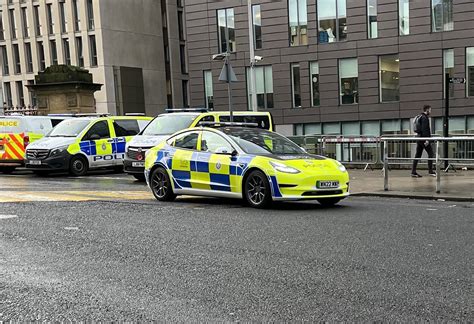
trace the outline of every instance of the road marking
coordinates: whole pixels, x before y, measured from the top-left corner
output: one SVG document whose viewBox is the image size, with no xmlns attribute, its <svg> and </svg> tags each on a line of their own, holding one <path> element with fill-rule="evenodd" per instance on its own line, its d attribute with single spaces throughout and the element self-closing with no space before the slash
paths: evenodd
<svg viewBox="0 0 474 324">
<path fill-rule="evenodd" d="M 427 211 L 436 211 L 439 209 L 429 208 L 428 207 Z"/>
<path fill-rule="evenodd" d="M 63 229 L 70 231 L 76 231 L 80 229 L 77 227 L 66 227 Z"/>
<path fill-rule="evenodd" d="M 140 200 L 153 199 L 152 194 L 148 191 L 0 191 L 0 203 L 13 202 L 26 202 L 49 201 L 47 202 L 56 201 L 73 201 L 77 202 L 81 201 L 102 200 Z"/>
<path fill-rule="evenodd" d="M 0 219 L 9 219 L 16 218 L 19 216 L 15 215 L 0 215 Z"/>
</svg>

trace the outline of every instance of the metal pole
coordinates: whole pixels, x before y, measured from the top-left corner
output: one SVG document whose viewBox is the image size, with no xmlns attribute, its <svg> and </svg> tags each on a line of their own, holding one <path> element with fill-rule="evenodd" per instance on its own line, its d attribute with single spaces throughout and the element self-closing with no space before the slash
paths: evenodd
<svg viewBox="0 0 474 324">
<path fill-rule="evenodd" d="M 389 169 L 388 171 L 389 166 L 388 159 L 388 143 L 386 139 L 384 142 L 384 191 L 388 191 L 388 175 Z"/>
<path fill-rule="evenodd" d="M 436 183 L 436 193 L 440 193 L 440 176 L 441 178 L 440 171 L 440 142 L 439 139 L 436 143 Z"/>
<path fill-rule="evenodd" d="M 233 118 L 232 99 L 231 81 L 230 68 L 229 62 L 230 56 L 230 51 L 229 46 L 230 48 L 229 35 L 229 27 L 227 24 L 227 13 L 226 16 L 226 27 L 225 31 L 226 41 L 226 53 L 225 62 L 227 78 L 228 90 L 228 102 L 230 118 L 230 122 L 233 122 Z"/>
<path fill-rule="evenodd" d="M 450 77 L 448 73 L 446 73 L 445 76 L 445 108 L 443 118 L 443 137 L 447 138 L 449 135 L 449 116 L 450 94 L 450 83 L 449 81 Z M 444 167 L 447 173 L 448 170 L 449 162 L 447 159 L 448 157 L 448 141 L 444 141 L 443 144 L 443 153 L 445 160 Z"/>
<path fill-rule="evenodd" d="M 253 23 L 253 19 L 252 0 L 247 0 L 248 12 L 248 23 L 249 45 L 250 66 L 249 69 L 250 74 L 249 77 L 249 81 L 250 103 L 252 111 L 258 111 L 257 102 L 256 92 L 255 67 L 254 36 Z"/>
</svg>

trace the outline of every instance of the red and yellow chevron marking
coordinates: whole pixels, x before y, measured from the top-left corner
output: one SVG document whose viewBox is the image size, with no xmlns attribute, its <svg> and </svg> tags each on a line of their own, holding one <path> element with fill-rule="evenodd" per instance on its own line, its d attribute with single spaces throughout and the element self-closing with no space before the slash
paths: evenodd
<svg viewBox="0 0 474 324">
<path fill-rule="evenodd" d="M 24 133 L 18 134 L 11 134 L 13 133 L 8 134 L 2 133 L 4 134 L 0 134 L 0 160 L 23 160 L 25 155 L 24 138 Z"/>
</svg>

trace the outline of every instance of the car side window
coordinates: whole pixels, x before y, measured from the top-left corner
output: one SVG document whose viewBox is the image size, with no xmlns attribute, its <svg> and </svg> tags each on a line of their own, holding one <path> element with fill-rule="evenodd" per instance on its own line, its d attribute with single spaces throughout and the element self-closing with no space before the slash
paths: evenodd
<svg viewBox="0 0 474 324">
<path fill-rule="evenodd" d="M 83 138 L 83 140 L 90 140 L 103 139 L 110 138 L 110 132 L 109 128 L 108 123 L 107 121 L 101 121 L 97 122 L 91 127 Z"/>
<path fill-rule="evenodd" d="M 174 144 L 173 146 L 177 148 L 196 150 L 199 136 L 199 132 L 188 132 L 177 135 L 174 139 Z"/>
<path fill-rule="evenodd" d="M 140 131 L 138 123 L 136 120 L 116 120 L 113 122 L 114 130 L 115 128 L 115 133 L 117 137 L 128 136 L 132 136 L 137 135 Z"/>
<path fill-rule="evenodd" d="M 214 153 L 219 149 L 221 150 L 225 150 L 230 153 L 233 151 L 233 148 L 229 142 L 224 138 L 220 135 L 212 132 L 206 131 L 204 131 L 202 136 L 201 139 L 201 151 L 207 152 Z"/>
</svg>

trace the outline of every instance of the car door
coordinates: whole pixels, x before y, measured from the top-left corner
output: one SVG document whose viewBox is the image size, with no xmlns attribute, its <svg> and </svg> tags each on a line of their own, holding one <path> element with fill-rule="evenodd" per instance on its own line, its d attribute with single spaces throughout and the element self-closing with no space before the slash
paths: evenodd
<svg viewBox="0 0 474 324">
<path fill-rule="evenodd" d="M 204 173 L 198 177 L 199 183 L 193 185 L 205 187 L 211 190 L 217 191 L 236 192 L 236 180 L 231 174 L 232 153 L 234 149 L 230 143 L 223 137 L 219 134 L 211 131 L 203 130 L 200 140 L 200 150 L 196 158 L 196 168 L 198 173 L 200 172 Z"/>
<path fill-rule="evenodd" d="M 193 188 L 191 178 L 196 169 L 196 161 L 198 141 L 200 135 L 200 131 L 190 131 L 179 134 L 174 137 L 172 145 L 175 150 L 172 155 L 171 160 L 168 164 L 170 166 L 172 178 L 175 180 L 175 185 L 176 189 L 180 189 Z"/>
<path fill-rule="evenodd" d="M 113 126 L 115 135 L 114 140 L 112 146 L 112 151 L 116 159 L 115 160 L 116 165 L 120 165 L 123 164 L 123 160 L 125 157 L 126 147 L 126 143 L 131 140 L 133 136 L 137 135 L 141 131 L 137 120 L 133 119 L 117 119 L 113 121 Z"/>
<path fill-rule="evenodd" d="M 110 126 L 108 120 L 101 120 L 94 123 L 89 129 L 83 137 L 80 144 L 82 152 L 85 152 L 88 157 L 89 167 L 93 168 L 111 166 L 115 165 L 115 163 L 112 149 L 112 145 L 114 141 L 111 136 Z"/>
</svg>

